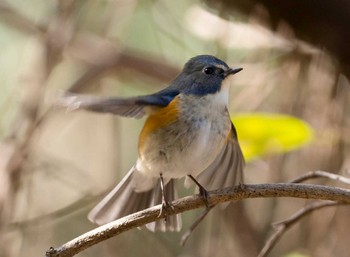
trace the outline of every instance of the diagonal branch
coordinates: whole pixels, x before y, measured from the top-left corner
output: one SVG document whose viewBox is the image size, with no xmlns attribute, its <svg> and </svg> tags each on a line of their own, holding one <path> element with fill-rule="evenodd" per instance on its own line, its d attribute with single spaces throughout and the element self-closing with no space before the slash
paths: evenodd
<svg viewBox="0 0 350 257">
<path fill-rule="evenodd" d="M 192 233 L 203 220 L 215 206 L 216 205 L 212 205 L 210 206 L 204 210 L 204 211 L 200 216 L 190 227 L 183 235 L 181 238 L 180 245 L 183 246 L 184 246 Z"/>
<path fill-rule="evenodd" d="M 251 198 L 289 197 L 309 199 L 331 200 L 343 203 L 350 203 L 350 190 L 334 187 L 315 185 L 300 184 L 280 183 L 268 184 L 242 185 L 230 188 L 226 188 L 209 192 L 209 204 L 213 205 L 229 201 L 236 201 Z M 73 256 L 78 253 L 89 247 L 133 228 L 142 226 L 148 223 L 164 218 L 164 214 L 159 216 L 161 205 L 158 205 L 127 216 L 97 228 L 82 235 L 74 239 L 59 247 L 55 248 L 51 247 L 46 253 L 46 257 L 66 257 Z M 174 208 L 169 210 L 170 214 L 176 214 L 205 206 L 205 201 L 198 195 L 181 198 L 172 203 Z"/>
<path fill-rule="evenodd" d="M 266 242 L 263 248 L 260 252 L 258 256 L 259 257 L 264 257 L 268 255 L 272 249 L 287 230 L 298 222 L 304 217 L 308 215 L 312 212 L 326 207 L 338 206 L 339 205 L 347 204 L 348 203 L 338 202 L 330 202 L 326 201 L 328 202 L 316 202 L 308 205 L 301 209 L 297 212 L 287 219 L 277 223 L 272 224 L 274 225 L 275 231 Z"/>
<path fill-rule="evenodd" d="M 6 1 L 2 0 L 1 2 L 0 0 L 0 22 L 3 23 L 3 22 L 12 27 L 17 29 L 22 32 L 32 34 L 36 34 L 37 36 L 44 37 L 44 34 L 46 30 L 46 27 L 38 25 L 34 22 L 20 13 L 10 4 Z"/>
</svg>

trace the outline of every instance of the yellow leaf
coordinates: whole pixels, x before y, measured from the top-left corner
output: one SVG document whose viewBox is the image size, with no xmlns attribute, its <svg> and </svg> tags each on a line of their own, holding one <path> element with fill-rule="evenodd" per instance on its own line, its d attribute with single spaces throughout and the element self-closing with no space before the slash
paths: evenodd
<svg viewBox="0 0 350 257">
<path fill-rule="evenodd" d="M 301 253 L 297 252 L 293 252 L 291 253 L 290 253 L 284 256 L 285 257 L 310 257 L 310 255 L 308 255 Z"/>
<path fill-rule="evenodd" d="M 305 122 L 295 117 L 286 115 L 269 113 L 244 113 L 232 117 L 233 122 L 237 130 L 239 141 L 241 145 L 243 153 L 247 161 L 262 156 L 287 152 L 301 147 L 312 140 L 314 132 L 312 128 Z"/>
</svg>

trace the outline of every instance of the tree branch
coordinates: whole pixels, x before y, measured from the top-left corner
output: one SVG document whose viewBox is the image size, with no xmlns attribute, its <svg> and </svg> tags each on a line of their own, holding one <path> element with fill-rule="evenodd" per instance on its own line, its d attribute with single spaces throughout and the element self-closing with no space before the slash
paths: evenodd
<svg viewBox="0 0 350 257">
<path fill-rule="evenodd" d="M 277 184 L 260 184 L 242 185 L 230 188 L 226 188 L 209 192 L 209 204 L 213 205 L 229 201 L 236 201 L 251 198 L 289 197 L 309 199 L 331 200 L 343 203 L 350 203 L 350 190 L 334 187 L 316 185 L 279 183 Z M 73 256 L 78 253 L 91 246 L 136 227 L 139 227 L 148 223 L 164 218 L 164 214 L 159 216 L 161 205 L 158 205 L 127 216 L 97 228 L 82 235 L 74 239 L 59 247 L 55 248 L 51 247 L 46 253 L 46 257 L 66 257 Z M 171 203 L 174 208 L 169 210 L 169 214 L 176 214 L 206 206 L 205 201 L 198 195 L 181 198 Z"/>
<path fill-rule="evenodd" d="M 337 181 L 347 184 L 350 184 L 350 179 L 346 177 L 336 174 L 324 171 L 311 171 L 299 177 L 290 181 L 290 183 L 300 183 L 306 180 L 310 179 L 319 178 L 321 177 L 326 178 Z"/>
<path fill-rule="evenodd" d="M 35 34 L 40 37 L 43 38 L 46 30 L 46 27 L 37 25 L 31 20 L 19 12 L 10 4 L 6 1 L 2 0 L 0 2 L 0 22 L 5 22 L 7 26 L 8 25 L 22 32 L 26 33 Z"/>
<path fill-rule="evenodd" d="M 344 204 L 348 204 L 347 203 L 339 202 L 330 202 L 326 201 L 328 202 L 316 202 L 308 205 L 301 209 L 297 212 L 287 219 L 273 224 L 275 231 L 266 242 L 263 248 L 260 252 L 258 256 L 259 257 L 264 257 L 268 255 L 272 249 L 287 230 L 298 222 L 304 217 L 316 210 L 327 207 L 331 207 Z"/>
<path fill-rule="evenodd" d="M 212 205 L 210 206 L 204 210 L 204 211 L 200 216 L 190 227 L 183 235 L 181 238 L 180 245 L 183 246 L 185 245 L 190 236 L 197 227 L 209 213 L 216 205 Z"/>
</svg>

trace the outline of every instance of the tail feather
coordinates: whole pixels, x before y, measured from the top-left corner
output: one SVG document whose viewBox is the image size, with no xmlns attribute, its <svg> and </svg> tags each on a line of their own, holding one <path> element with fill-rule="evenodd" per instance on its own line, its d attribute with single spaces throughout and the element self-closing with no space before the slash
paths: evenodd
<svg viewBox="0 0 350 257">
<path fill-rule="evenodd" d="M 88 215 L 88 219 L 96 224 L 101 225 L 112 221 L 130 214 L 147 208 L 162 203 L 162 193 L 158 182 L 151 190 L 143 192 L 134 192 L 134 185 L 132 181 L 133 175 L 136 170 L 135 165 L 116 187 L 92 209 Z M 165 231 L 179 231 L 181 228 L 181 215 L 173 215 L 168 217 L 166 223 L 163 219 L 146 225 L 147 228 L 152 231 L 158 230 Z M 175 189 L 175 184 L 173 180 L 170 180 L 165 186 L 165 193 L 168 201 L 170 202 L 177 198 L 177 193 Z"/>
<path fill-rule="evenodd" d="M 168 216 L 166 221 L 164 220 L 158 220 L 158 221 L 147 224 L 146 225 L 147 229 L 151 231 L 159 230 L 162 231 L 180 231 L 182 224 L 181 216 L 182 215 L 179 214 L 175 215 Z M 175 188 L 175 182 L 174 180 L 170 180 L 165 186 L 164 190 L 168 201 L 170 202 L 177 198 L 177 192 Z M 162 195 L 160 187 L 160 184 L 158 184 L 153 191 L 153 196 L 151 204 L 151 206 L 157 205 L 157 204 L 161 203 L 162 199 L 161 200 Z"/>
</svg>

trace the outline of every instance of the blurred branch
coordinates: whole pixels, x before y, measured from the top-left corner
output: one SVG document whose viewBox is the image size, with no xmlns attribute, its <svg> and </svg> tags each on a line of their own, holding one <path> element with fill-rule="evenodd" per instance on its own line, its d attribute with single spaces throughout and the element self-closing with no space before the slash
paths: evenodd
<svg viewBox="0 0 350 257">
<path fill-rule="evenodd" d="M 162 81 L 168 81 L 174 77 L 179 71 L 177 68 L 151 56 L 147 56 L 129 49 L 123 49 L 123 51 L 115 47 L 104 47 L 101 49 L 102 44 L 111 42 L 95 35 L 78 35 L 73 42 L 69 42 L 74 34 L 74 25 L 70 16 L 74 9 L 75 1 L 59 1 L 58 10 L 59 8 L 58 16 L 48 25 L 40 25 L 36 24 L 18 11 L 5 1 L 0 1 L 0 19 L 7 24 L 23 32 L 35 34 L 43 39 L 46 38 L 48 45 L 48 53 L 50 57 L 48 60 L 48 67 L 51 68 L 59 59 L 64 47 L 69 43 L 71 53 L 80 55 L 83 59 L 91 57 L 91 53 L 96 53 L 100 60 L 93 60 L 93 64 L 68 90 L 71 92 L 82 92 L 85 87 L 93 84 L 96 80 L 109 71 L 118 71 L 121 69 L 129 69 Z"/>
<path fill-rule="evenodd" d="M 23 32 L 28 33 L 33 33 L 39 36 L 44 37 L 44 32 L 45 34 L 46 28 L 42 27 L 36 24 L 31 20 L 26 17 L 20 13 L 13 7 L 5 1 L 3 0 L 1 1 L 0 2 L 0 19 L 4 21 L 6 24 L 11 26 Z"/>
<path fill-rule="evenodd" d="M 161 59 L 146 55 L 131 49 L 126 49 L 121 46 L 117 46 L 106 39 L 95 36 L 88 35 L 84 35 L 76 38 L 71 44 L 68 51 L 78 59 L 81 59 L 91 64 L 91 67 L 72 85 L 68 91 L 76 93 L 81 92 L 102 76 L 109 72 L 118 72 L 121 70 L 130 70 L 161 81 L 167 82 L 175 77 L 179 73 L 179 69 L 165 62 Z"/>
<path fill-rule="evenodd" d="M 47 82 L 53 69 L 60 61 L 63 50 L 66 44 L 71 40 L 73 24 L 67 15 L 62 14 L 66 9 L 62 8 L 58 11 L 57 15 L 51 19 L 49 24 L 41 27 L 23 15 L 5 1 L 0 1 L 0 19 L 5 21 L 5 23 L 23 32 L 34 35 L 33 40 L 33 47 L 29 62 L 32 65 L 21 74 L 24 79 L 22 88 L 24 95 L 21 105 L 15 119 L 14 125 L 10 135 L 4 140 L 5 144 L 1 142 L 0 148 L 5 148 L 7 154 L 5 159 L 1 161 L 0 170 L 2 177 L 0 184 L 0 230 L 12 218 L 15 206 L 15 199 L 20 185 L 21 179 L 26 170 L 26 166 L 29 162 L 31 157 L 31 146 L 40 125 L 52 110 L 50 109 L 41 116 L 41 111 L 46 91 Z M 4 255 L 5 252 L 9 252 L 7 243 L 0 231 L 0 256 Z"/>
<path fill-rule="evenodd" d="M 72 213 L 76 212 L 95 202 L 102 197 L 102 193 L 98 195 L 90 196 L 85 196 L 82 198 L 72 203 L 65 207 L 49 213 L 30 219 L 22 221 L 11 223 L 6 226 L 6 230 L 16 229 L 20 227 L 31 227 L 41 225 L 46 222 L 51 222 L 55 221 L 59 218 L 66 217 L 64 216 L 72 215 Z"/>
<path fill-rule="evenodd" d="M 350 190 L 340 188 L 317 185 L 294 184 L 288 183 L 278 183 L 274 184 L 260 184 L 242 185 L 234 187 L 211 191 L 209 193 L 209 200 L 210 206 L 229 201 L 237 201 L 250 198 L 290 197 L 298 198 L 326 200 L 336 201 L 340 203 L 350 203 Z M 165 213 L 159 215 L 161 208 L 161 204 L 147 209 L 127 216 L 97 228 L 82 235 L 74 239 L 59 247 L 55 248 L 51 247 L 46 253 L 46 257 L 67 257 L 72 256 L 91 246 L 117 235 L 136 227 L 139 227 L 151 222 L 165 218 Z M 168 214 L 172 215 L 206 206 L 205 203 L 200 195 L 195 195 L 182 198 L 172 202 L 173 208 L 169 210 Z"/>
<path fill-rule="evenodd" d="M 343 176 L 339 175 L 324 171 L 311 171 L 295 179 L 290 181 L 290 183 L 300 183 L 306 180 L 310 179 L 319 178 L 321 177 L 326 178 L 337 181 L 347 184 L 350 184 L 350 179 Z"/>
<path fill-rule="evenodd" d="M 276 231 L 274 232 L 266 242 L 263 248 L 260 252 L 258 256 L 259 257 L 264 257 L 268 255 L 272 249 L 287 230 L 298 222 L 303 218 L 308 215 L 312 212 L 320 209 L 326 207 L 338 206 L 339 205 L 347 204 L 348 203 L 334 202 L 317 202 L 306 206 L 287 219 L 283 221 L 276 223 L 273 224 L 274 227 Z"/>
<path fill-rule="evenodd" d="M 190 236 L 193 232 L 203 220 L 215 206 L 216 205 L 212 205 L 205 209 L 204 211 L 200 216 L 190 227 L 183 235 L 181 238 L 180 245 L 183 246 L 185 245 Z"/>
</svg>

